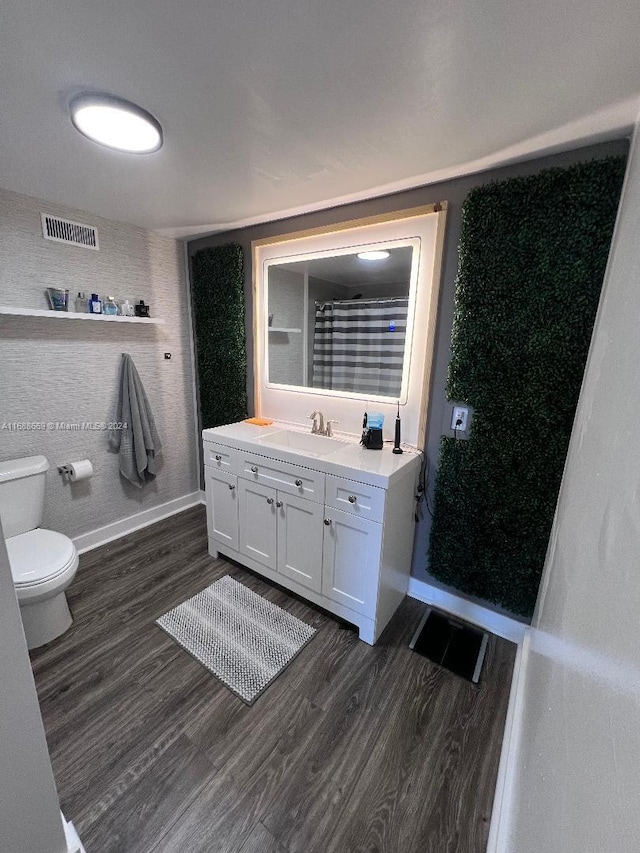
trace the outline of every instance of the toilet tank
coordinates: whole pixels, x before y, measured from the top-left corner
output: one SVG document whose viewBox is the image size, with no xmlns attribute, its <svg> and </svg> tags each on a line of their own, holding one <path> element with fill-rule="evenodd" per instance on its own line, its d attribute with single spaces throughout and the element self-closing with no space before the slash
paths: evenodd
<svg viewBox="0 0 640 853">
<path fill-rule="evenodd" d="M 9 538 L 41 526 L 43 516 L 45 487 L 45 476 L 50 464 L 44 456 L 34 456 L 4 462 L 0 462 L 0 514 L 5 538 Z"/>
</svg>

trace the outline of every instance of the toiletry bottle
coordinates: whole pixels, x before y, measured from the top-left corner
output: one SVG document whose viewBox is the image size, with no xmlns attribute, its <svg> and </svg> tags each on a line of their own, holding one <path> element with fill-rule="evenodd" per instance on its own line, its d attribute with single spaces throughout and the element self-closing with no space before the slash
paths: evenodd
<svg viewBox="0 0 640 853">
<path fill-rule="evenodd" d="M 150 315 L 149 310 L 149 306 L 145 305 L 144 301 L 140 299 L 140 302 L 135 305 L 135 316 L 142 318 L 149 318 Z"/>
<path fill-rule="evenodd" d="M 103 305 L 103 314 L 112 316 L 116 316 L 118 314 L 118 310 L 117 305 L 113 296 L 108 296 L 106 300 L 104 300 Z"/>
<path fill-rule="evenodd" d="M 89 302 L 89 313 L 98 314 L 102 314 L 102 303 L 99 298 L 98 294 L 93 293 Z"/>
<path fill-rule="evenodd" d="M 84 292 L 78 292 L 78 296 L 75 300 L 75 311 L 79 313 L 87 313 L 89 309 L 88 308 L 88 300 Z"/>
</svg>

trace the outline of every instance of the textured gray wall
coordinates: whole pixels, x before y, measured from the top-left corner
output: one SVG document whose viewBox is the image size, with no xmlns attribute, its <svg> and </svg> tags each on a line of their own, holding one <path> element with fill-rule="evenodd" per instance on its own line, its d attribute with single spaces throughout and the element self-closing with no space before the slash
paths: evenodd
<svg viewBox="0 0 640 853">
<path fill-rule="evenodd" d="M 252 358 L 252 292 L 251 241 L 259 239 L 446 200 L 449 204 L 446 229 L 443 263 L 441 293 L 431 396 L 429 403 L 426 451 L 430 466 L 430 491 L 438 458 L 441 434 L 453 434 L 449 430 L 452 406 L 446 401 L 445 390 L 450 351 L 454 296 L 458 259 L 457 251 L 461 220 L 461 207 L 469 191 L 476 186 L 516 176 L 534 174 L 543 169 L 556 166 L 564 167 L 586 160 L 614 155 L 626 155 L 629 147 L 628 140 L 623 140 L 590 146 L 421 187 L 406 191 L 277 221 L 269 222 L 199 239 L 189 243 L 190 255 L 203 247 L 238 242 L 245 250 L 245 277 L 249 404 L 251 408 L 253 391 Z M 428 575 L 427 551 L 431 522 L 429 514 L 424 512 L 416 532 L 412 573 L 415 577 L 442 585 Z"/>
<path fill-rule="evenodd" d="M 167 321 L 161 326 L 0 316 L 0 461 L 41 453 L 55 466 L 86 457 L 93 461 L 94 479 L 73 485 L 63 483 L 54 466 L 47 474 L 46 525 L 72 537 L 197 490 L 195 421 L 187 294 L 182 243 L 144 230 L 0 190 L 0 305 L 46 309 L 45 288 L 49 286 L 69 288 L 73 296 L 80 290 L 148 302 L 153 316 Z M 3 424 L 22 422 L 96 422 L 113 420 L 122 352 L 132 356 L 147 392 L 163 445 L 162 463 L 156 480 L 139 490 L 119 477 L 117 456 L 107 449 L 107 432 L 51 430 L 33 432 L 2 429 Z M 99 230 L 100 252 L 43 240 L 40 222 L 40 211 L 96 226 Z M 173 353 L 171 360 L 164 360 L 164 351 Z"/>
</svg>

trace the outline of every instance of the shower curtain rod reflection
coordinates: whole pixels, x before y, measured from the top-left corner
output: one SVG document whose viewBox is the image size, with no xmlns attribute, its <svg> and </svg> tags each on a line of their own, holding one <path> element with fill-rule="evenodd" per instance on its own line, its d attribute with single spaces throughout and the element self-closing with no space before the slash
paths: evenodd
<svg viewBox="0 0 640 853">
<path fill-rule="evenodd" d="M 360 298 L 356 299 L 356 298 L 337 300 L 315 300 L 315 306 L 321 306 L 327 304 L 334 304 L 338 305 L 347 304 L 378 304 L 398 302 L 407 302 L 408 296 L 400 296 L 398 297 L 382 297 Z"/>
</svg>

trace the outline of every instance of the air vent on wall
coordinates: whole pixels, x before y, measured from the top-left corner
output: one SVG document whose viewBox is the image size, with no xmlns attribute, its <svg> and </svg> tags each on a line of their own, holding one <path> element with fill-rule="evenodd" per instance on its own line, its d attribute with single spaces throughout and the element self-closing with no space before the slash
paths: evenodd
<svg viewBox="0 0 640 853">
<path fill-rule="evenodd" d="M 59 218 L 41 213 L 43 235 L 44 239 L 65 243 L 95 250 L 99 250 L 98 234 L 97 229 L 91 226 Z"/>
</svg>

